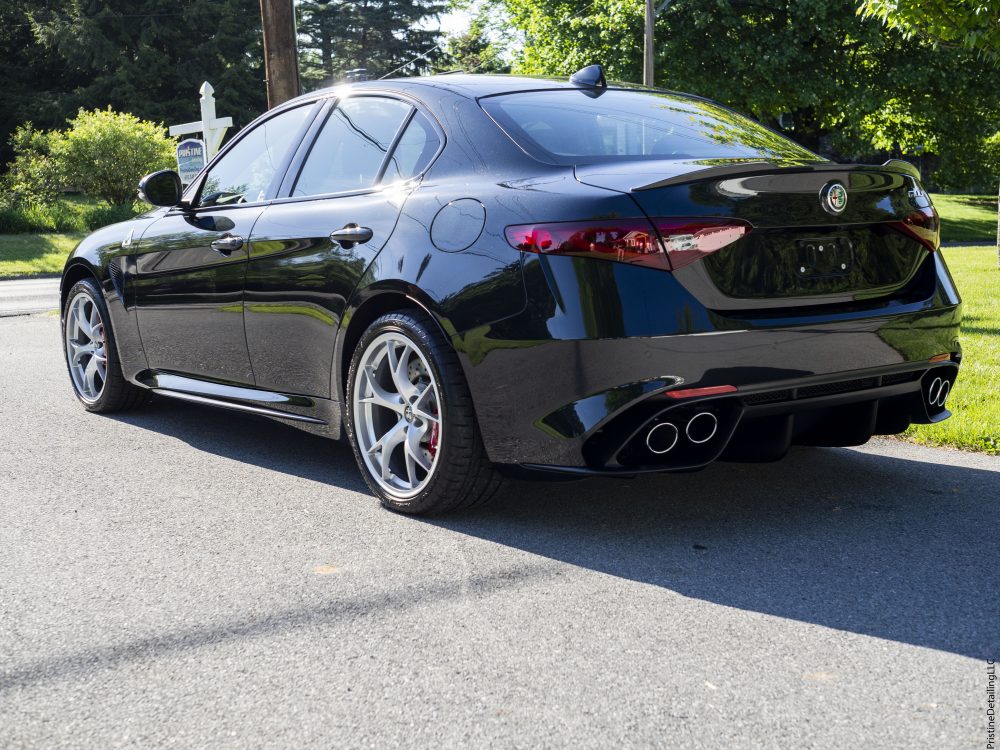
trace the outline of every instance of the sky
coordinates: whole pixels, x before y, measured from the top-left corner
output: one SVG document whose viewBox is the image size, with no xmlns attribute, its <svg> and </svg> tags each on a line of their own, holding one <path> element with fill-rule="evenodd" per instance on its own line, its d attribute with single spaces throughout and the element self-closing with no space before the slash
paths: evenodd
<svg viewBox="0 0 1000 750">
<path fill-rule="evenodd" d="M 470 14 L 464 10 L 454 10 L 440 15 L 437 19 L 428 19 L 420 25 L 422 28 L 430 30 L 440 29 L 443 34 L 450 35 L 464 31 L 468 28 L 470 21 Z"/>
</svg>

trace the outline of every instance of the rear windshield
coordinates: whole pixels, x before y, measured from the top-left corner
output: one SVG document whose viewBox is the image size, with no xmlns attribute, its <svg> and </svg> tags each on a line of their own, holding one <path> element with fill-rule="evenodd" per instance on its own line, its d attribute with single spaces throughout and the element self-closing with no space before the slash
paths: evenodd
<svg viewBox="0 0 1000 750">
<path fill-rule="evenodd" d="M 526 92 L 488 97 L 481 100 L 483 108 L 519 146 L 541 160 L 558 164 L 593 163 L 623 158 L 686 159 L 736 158 L 817 161 L 821 158 L 784 137 L 752 120 L 711 102 L 677 95 L 623 90 L 607 90 L 596 96 L 589 90 L 561 89 Z"/>
</svg>

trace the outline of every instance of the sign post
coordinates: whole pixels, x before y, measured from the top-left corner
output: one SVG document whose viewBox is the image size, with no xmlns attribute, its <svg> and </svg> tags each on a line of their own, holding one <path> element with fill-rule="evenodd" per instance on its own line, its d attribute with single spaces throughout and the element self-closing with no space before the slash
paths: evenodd
<svg viewBox="0 0 1000 750">
<path fill-rule="evenodd" d="M 205 81 L 199 90 L 201 94 L 200 105 L 202 119 L 198 121 L 175 125 L 169 127 L 169 135 L 174 136 L 180 136 L 195 133 L 202 133 L 204 141 L 197 141 L 202 147 L 202 159 L 205 164 L 217 153 L 228 128 L 233 125 L 232 117 L 216 118 L 214 90 L 210 83 Z M 178 145 L 178 166 L 180 170 L 181 147 L 186 143 L 191 143 L 193 139 L 189 139 Z"/>
</svg>

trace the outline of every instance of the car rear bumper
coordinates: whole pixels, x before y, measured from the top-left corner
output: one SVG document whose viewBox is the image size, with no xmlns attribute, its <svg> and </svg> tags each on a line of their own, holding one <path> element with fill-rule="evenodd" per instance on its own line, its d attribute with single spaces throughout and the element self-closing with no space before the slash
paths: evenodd
<svg viewBox="0 0 1000 750">
<path fill-rule="evenodd" d="M 557 287 L 562 298 L 553 306 L 537 301 L 544 296 L 525 273 L 532 301 L 521 315 L 454 337 L 469 383 L 488 454 L 493 462 L 580 473 L 624 473 L 690 469 L 720 458 L 763 460 L 780 457 L 790 444 L 847 445 L 864 443 L 873 434 L 899 433 L 910 423 L 946 419 L 947 409 L 926 409 L 926 391 L 936 376 L 953 383 L 962 357 L 958 337 L 962 306 L 942 260 L 933 257 L 934 288 L 926 296 L 857 305 L 742 317 L 705 310 L 668 274 L 609 263 L 616 271 L 604 279 L 619 282 L 615 288 L 580 288 L 576 299 L 568 299 L 564 282 Z M 664 457 L 639 456 L 630 441 L 659 420 L 678 419 L 703 408 L 716 411 L 720 432 L 695 451 L 670 450 Z M 675 390 L 734 385 L 736 392 L 697 399 L 673 399 L 665 394 Z M 653 275 L 659 287 L 656 299 L 640 287 Z"/>
<path fill-rule="evenodd" d="M 582 475 L 633 475 L 641 473 L 694 470 L 717 460 L 761 462 L 781 459 L 792 445 L 841 446 L 862 444 L 877 434 L 896 434 L 912 423 L 935 423 L 950 417 L 945 396 L 957 377 L 958 362 L 929 363 L 916 369 L 859 372 L 849 379 L 806 379 L 785 384 L 783 388 L 751 388 L 732 394 L 676 401 L 660 393 L 612 417 L 585 439 L 580 449 L 584 465 L 519 464 L 528 469 Z"/>
</svg>

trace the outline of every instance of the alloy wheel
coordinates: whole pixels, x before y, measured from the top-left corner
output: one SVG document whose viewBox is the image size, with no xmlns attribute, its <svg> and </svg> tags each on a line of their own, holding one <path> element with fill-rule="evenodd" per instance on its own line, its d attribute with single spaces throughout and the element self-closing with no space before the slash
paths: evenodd
<svg viewBox="0 0 1000 750">
<path fill-rule="evenodd" d="M 107 378 L 107 335 L 106 328 L 96 301 L 88 294 L 81 292 L 74 296 L 67 307 L 65 322 L 65 348 L 67 361 L 74 386 L 77 392 L 84 401 L 92 403 L 100 399 L 105 387 Z"/>
<path fill-rule="evenodd" d="M 366 347 L 355 375 L 352 406 L 355 434 L 359 450 L 370 474 L 386 492 L 397 498 L 406 499 L 419 494 L 427 485 L 434 472 L 441 449 L 441 405 L 439 388 L 428 362 L 415 343 L 402 333 L 388 332 L 375 337 Z"/>
</svg>

